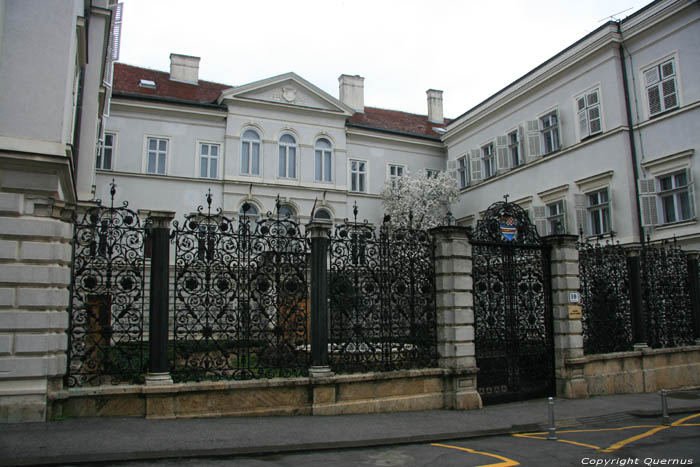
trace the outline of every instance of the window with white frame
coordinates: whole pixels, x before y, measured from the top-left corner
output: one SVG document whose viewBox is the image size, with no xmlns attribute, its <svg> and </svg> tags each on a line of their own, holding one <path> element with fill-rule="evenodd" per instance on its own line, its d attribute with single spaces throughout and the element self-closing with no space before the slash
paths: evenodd
<svg viewBox="0 0 700 467">
<path fill-rule="evenodd" d="M 670 59 L 643 71 L 649 114 L 650 118 L 651 117 L 671 109 L 678 107 L 679 101 L 677 92 L 676 73 L 676 68 L 674 59 Z"/>
<path fill-rule="evenodd" d="M 436 169 L 428 169 L 430 168 L 426 169 L 425 168 L 426 178 L 431 179 L 435 179 L 439 176 L 440 172 L 440 170 Z"/>
<path fill-rule="evenodd" d="M 576 99 L 576 103 L 578 116 L 580 139 L 583 139 L 589 136 L 602 132 L 600 105 L 599 90 L 597 89 L 580 96 Z"/>
<path fill-rule="evenodd" d="M 168 140 L 163 138 L 147 137 L 147 161 L 146 172 L 150 174 L 157 174 L 162 175 L 166 174 L 168 147 Z"/>
<path fill-rule="evenodd" d="M 105 132 L 103 140 L 96 157 L 96 168 L 100 170 L 112 170 L 113 160 L 116 141 L 116 134 Z"/>
<path fill-rule="evenodd" d="M 610 201 L 607 187 L 590 193 L 586 193 L 587 207 L 587 215 L 590 227 L 589 231 L 591 235 L 603 235 L 611 232 Z"/>
<path fill-rule="evenodd" d="M 556 110 L 540 118 L 540 131 L 542 139 L 544 151 L 544 155 L 560 150 L 559 124 L 558 113 Z"/>
<path fill-rule="evenodd" d="M 688 171 L 684 170 L 679 172 L 658 177 L 658 195 L 661 212 L 662 223 L 666 224 L 688 220 L 694 217 L 694 201 L 690 196 L 693 191 L 689 182 Z"/>
<path fill-rule="evenodd" d="M 200 143 L 199 146 L 200 168 L 200 177 L 216 179 L 218 176 L 218 165 L 220 150 L 220 144 Z"/>
<path fill-rule="evenodd" d="M 285 134 L 280 137 L 278 148 L 279 148 L 278 161 L 278 177 L 285 178 L 296 179 L 297 141 L 291 134 Z"/>
<path fill-rule="evenodd" d="M 367 162 L 363 160 L 350 160 L 350 191 L 354 192 L 365 193 L 367 192 Z"/>
<path fill-rule="evenodd" d="M 315 148 L 315 181 L 324 182 L 332 182 L 332 147 L 331 142 L 324 138 L 321 138 L 316 141 Z"/>
<path fill-rule="evenodd" d="M 260 159 L 261 139 L 257 132 L 249 129 L 243 133 L 241 141 L 241 174 L 246 175 L 260 175 Z"/>
<path fill-rule="evenodd" d="M 464 156 L 457 159 L 458 188 L 462 189 L 468 187 L 468 171 L 467 158 L 468 157 Z"/>
<path fill-rule="evenodd" d="M 518 133 L 517 129 L 507 135 L 508 139 L 508 153 L 510 160 L 511 168 L 519 166 L 521 158 L 520 155 L 520 142 Z"/>
<path fill-rule="evenodd" d="M 404 165 L 389 164 L 388 169 L 388 177 L 391 182 L 393 186 L 398 179 L 404 175 L 405 169 Z"/>
<path fill-rule="evenodd" d="M 549 235 L 556 234 L 566 234 L 566 223 L 565 200 L 560 200 L 546 205 L 547 219 L 547 231 Z"/>
<path fill-rule="evenodd" d="M 289 218 L 293 219 L 297 216 L 296 211 L 293 207 L 289 205 L 283 204 L 284 205 L 280 205 L 278 209 L 278 213 L 279 217 L 284 218 Z"/>
<path fill-rule="evenodd" d="M 489 178 L 496 175 L 496 165 L 494 149 L 494 143 L 489 143 L 481 148 L 481 152 L 483 161 L 482 165 L 483 171 L 483 179 Z"/>
</svg>

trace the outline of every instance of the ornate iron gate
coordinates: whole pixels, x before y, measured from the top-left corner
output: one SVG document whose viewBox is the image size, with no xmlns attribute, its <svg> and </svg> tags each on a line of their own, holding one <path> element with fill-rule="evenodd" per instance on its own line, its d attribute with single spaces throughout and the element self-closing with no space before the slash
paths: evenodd
<svg viewBox="0 0 700 467">
<path fill-rule="evenodd" d="M 506 201 L 493 204 L 478 223 L 471 237 L 473 260 L 476 359 L 479 370 L 477 384 L 484 403 L 502 402 L 550 395 L 554 389 L 551 293 L 549 250 L 540 238 L 524 210 L 518 205 Z"/>
<path fill-rule="evenodd" d="M 144 228 L 140 223 L 137 213 L 127 208 L 127 201 L 118 207 L 113 206 L 117 186 L 112 182 L 110 191 L 111 201 L 109 208 L 99 202 L 74 223 L 72 274 L 68 340 L 68 367 L 65 379 L 66 386 L 95 385 L 142 382 L 147 360 L 147 349 L 144 342 L 144 249 L 146 237 Z"/>
</svg>

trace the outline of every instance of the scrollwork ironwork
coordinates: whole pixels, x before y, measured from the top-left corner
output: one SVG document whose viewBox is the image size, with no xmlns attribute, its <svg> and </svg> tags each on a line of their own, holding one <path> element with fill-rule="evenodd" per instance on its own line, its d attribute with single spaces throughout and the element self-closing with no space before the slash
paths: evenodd
<svg viewBox="0 0 700 467">
<path fill-rule="evenodd" d="M 308 297 L 307 268 L 308 243 L 295 220 L 270 213 L 259 219 L 248 216 L 246 208 L 236 224 L 219 210 L 211 211 L 211 194 L 207 194 L 207 211 L 201 205 L 195 214 L 187 216 L 182 225 L 175 223 L 175 264 L 173 345 L 172 376 L 177 381 L 191 380 L 244 379 L 305 375 L 309 364 L 307 310 Z"/>
<path fill-rule="evenodd" d="M 584 354 L 596 354 L 631 350 L 633 346 L 633 329 L 629 277 L 626 251 L 618 242 L 608 241 L 604 243 L 578 243 L 579 259 L 580 294 L 581 299 Z"/>
<path fill-rule="evenodd" d="M 687 260 L 687 254 L 679 247 L 674 244 L 654 246 L 647 243 L 640 250 L 643 299 L 644 303 L 648 343 L 652 347 L 672 347 L 694 343 L 692 309 L 688 282 L 689 278 Z"/>
<path fill-rule="evenodd" d="M 357 211 L 355 207 L 355 221 L 346 220 L 331 232 L 329 251 L 330 264 L 328 276 L 330 313 L 330 365 L 335 372 L 380 371 L 434 366 L 437 361 L 435 296 L 433 258 L 433 240 L 427 231 L 408 228 L 392 229 L 388 217 L 378 231 L 366 222 L 357 222 Z"/>
<path fill-rule="evenodd" d="M 526 212 L 519 206 L 506 201 L 493 204 L 479 221 L 471 237 L 473 265 L 476 358 L 479 369 L 478 388 L 483 400 L 488 403 L 550 394 L 553 386 L 551 300 L 549 266 L 549 250 L 542 243 Z"/>
<path fill-rule="evenodd" d="M 110 207 L 104 207 L 99 199 L 96 206 L 88 209 L 80 219 L 76 218 L 74 222 L 72 276 L 69 321 L 68 369 L 64 380 L 68 387 L 92 385 L 142 382 L 146 364 L 146 348 L 143 341 L 144 317 L 144 277 L 145 267 L 144 254 L 145 232 L 136 213 L 128 208 L 128 202 L 124 201 L 122 206 L 114 206 L 116 186 L 112 181 L 110 192 L 111 196 Z"/>
</svg>

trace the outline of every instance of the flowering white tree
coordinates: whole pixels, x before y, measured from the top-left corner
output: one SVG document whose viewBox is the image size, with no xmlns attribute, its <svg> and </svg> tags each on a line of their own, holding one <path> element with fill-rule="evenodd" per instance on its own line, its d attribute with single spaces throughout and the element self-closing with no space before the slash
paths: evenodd
<svg viewBox="0 0 700 467">
<path fill-rule="evenodd" d="M 381 193 L 386 214 L 390 215 L 392 224 L 403 227 L 409 226 L 409 212 L 412 213 L 413 219 L 412 224 L 413 228 L 427 229 L 443 224 L 450 205 L 459 198 L 459 191 L 454 174 L 442 171 L 436 176 L 429 177 L 427 171 L 423 169 L 414 174 L 407 173 L 403 176 L 387 180 Z"/>
</svg>

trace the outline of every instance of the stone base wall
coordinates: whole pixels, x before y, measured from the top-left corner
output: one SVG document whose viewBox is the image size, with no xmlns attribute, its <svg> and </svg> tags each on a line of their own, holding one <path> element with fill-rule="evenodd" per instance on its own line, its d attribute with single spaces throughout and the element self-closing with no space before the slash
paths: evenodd
<svg viewBox="0 0 700 467">
<path fill-rule="evenodd" d="M 560 394 L 566 397 L 584 397 L 600 395 L 654 392 L 664 389 L 675 389 L 700 386 L 700 346 L 688 346 L 679 348 L 658 349 L 644 348 L 640 350 L 589 356 L 566 360 L 566 367 L 568 378 L 563 384 L 577 389 L 576 393 L 568 394 L 564 391 Z"/>
<path fill-rule="evenodd" d="M 144 417 L 157 419 L 225 416 L 288 415 L 329 415 L 396 412 L 440 409 L 446 407 L 445 389 L 450 386 L 453 375 L 441 368 L 352 375 L 337 375 L 319 378 L 294 378 L 246 381 L 185 383 L 157 386 L 128 385 L 108 387 L 84 388 L 56 391 L 49 394 L 50 412 L 49 419 L 68 417 L 120 416 Z"/>
<path fill-rule="evenodd" d="M 61 377 L 66 371 L 66 361 L 68 313 L 71 251 L 70 242 L 72 231 L 71 224 L 58 218 L 63 206 L 49 197 L 0 191 L 0 422 L 45 421 L 47 409 L 47 392 L 61 387 Z"/>
</svg>

